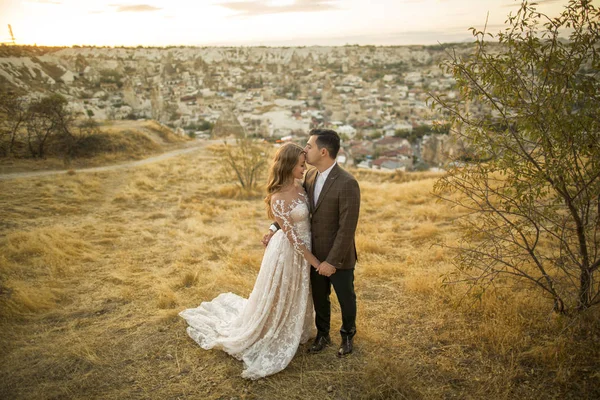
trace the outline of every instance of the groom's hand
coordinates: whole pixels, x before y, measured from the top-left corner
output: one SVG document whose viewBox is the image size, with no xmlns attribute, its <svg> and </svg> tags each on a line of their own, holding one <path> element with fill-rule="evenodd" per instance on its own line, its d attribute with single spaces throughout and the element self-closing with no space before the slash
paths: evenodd
<svg viewBox="0 0 600 400">
<path fill-rule="evenodd" d="M 332 275 L 336 272 L 336 268 L 332 266 L 332 265 L 325 261 L 322 261 L 317 270 L 320 275 L 323 275 L 328 277 Z"/>
</svg>

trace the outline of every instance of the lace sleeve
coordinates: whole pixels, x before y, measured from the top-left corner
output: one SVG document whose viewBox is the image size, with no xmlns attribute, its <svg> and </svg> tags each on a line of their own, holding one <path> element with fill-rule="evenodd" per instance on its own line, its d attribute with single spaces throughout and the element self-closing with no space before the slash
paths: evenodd
<svg viewBox="0 0 600 400">
<path fill-rule="evenodd" d="M 272 210 L 277 222 L 298 254 L 304 255 L 306 251 L 310 251 L 306 245 L 299 236 L 294 226 L 292 218 L 290 214 L 295 205 L 293 201 L 288 201 L 281 199 L 277 199 L 272 202 Z"/>
</svg>

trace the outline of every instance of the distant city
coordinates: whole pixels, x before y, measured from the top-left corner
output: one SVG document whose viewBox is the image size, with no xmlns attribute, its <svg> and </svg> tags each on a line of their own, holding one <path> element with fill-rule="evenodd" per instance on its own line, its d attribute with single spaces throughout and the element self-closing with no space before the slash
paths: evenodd
<svg viewBox="0 0 600 400">
<path fill-rule="evenodd" d="M 0 46 L 0 89 L 35 98 L 56 92 L 66 97 L 71 108 L 82 116 L 99 120 L 154 119 L 180 133 L 201 139 L 225 137 L 232 134 L 262 138 L 269 141 L 306 141 L 309 130 L 315 127 L 330 127 L 339 133 L 344 141 L 338 162 L 364 168 L 392 171 L 424 170 L 443 167 L 458 150 L 453 147 L 447 115 L 431 107 L 430 94 L 456 98 L 454 78 L 439 66 L 451 51 L 465 54 L 473 49 L 468 43 L 432 46 L 403 46 L 385 47 L 363 46 L 323 47 L 216 47 L 124 48 L 90 47 L 55 48 Z"/>
</svg>

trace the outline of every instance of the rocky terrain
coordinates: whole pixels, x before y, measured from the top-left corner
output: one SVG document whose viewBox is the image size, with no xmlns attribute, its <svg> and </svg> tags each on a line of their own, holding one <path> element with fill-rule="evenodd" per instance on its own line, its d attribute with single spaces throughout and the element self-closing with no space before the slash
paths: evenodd
<svg viewBox="0 0 600 400">
<path fill-rule="evenodd" d="M 236 131 L 260 137 L 299 140 L 314 126 L 330 126 L 344 135 L 347 160 L 368 168 L 409 169 L 420 163 L 430 166 L 440 166 L 447 162 L 448 140 L 436 137 L 434 125 L 446 123 L 447 117 L 431 110 L 428 103 L 431 94 L 454 96 L 455 79 L 440 68 L 440 63 L 448 57 L 449 51 L 464 53 L 470 51 L 470 44 L 379 47 L 373 46 L 315 47 L 208 47 L 130 48 L 88 47 L 61 48 L 0 46 L 0 90 L 34 98 L 53 93 L 63 94 L 75 112 L 98 120 L 153 119 L 191 136 L 221 136 Z M 392 143 L 376 143 L 387 136 L 399 139 Z M 232 114 L 239 125 L 231 126 Z M 228 128 L 211 130 L 215 124 Z M 230 122 L 217 124 L 221 117 Z M 416 127 L 420 134 L 409 135 Z"/>
</svg>

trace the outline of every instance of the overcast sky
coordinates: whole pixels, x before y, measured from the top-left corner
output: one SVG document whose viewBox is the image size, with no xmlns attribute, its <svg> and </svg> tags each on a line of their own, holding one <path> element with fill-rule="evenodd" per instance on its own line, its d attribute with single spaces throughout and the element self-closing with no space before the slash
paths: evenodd
<svg viewBox="0 0 600 400">
<path fill-rule="evenodd" d="M 470 27 L 483 28 L 488 15 L 488 31 L 495 33 L 501 29 L 509 13 L 517 10 L 521 0 L 246 0 L 58 0 L 0 0 L 0 42 L 11 41 L 7 24 L 11 24 L 17 44 L 60 45 L 78 44 L 119 46 L 153 45 L 157 46 L 174 45 L 298 46 L 359 44 L 390 45 L 431 44 L 471 40 Z M 538 10 L 552 16 L 558 16 L 568 0 L 538 0 Z"/>
</svg>

